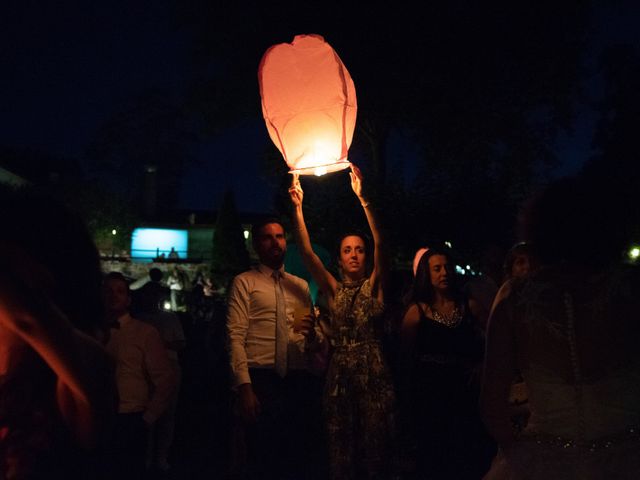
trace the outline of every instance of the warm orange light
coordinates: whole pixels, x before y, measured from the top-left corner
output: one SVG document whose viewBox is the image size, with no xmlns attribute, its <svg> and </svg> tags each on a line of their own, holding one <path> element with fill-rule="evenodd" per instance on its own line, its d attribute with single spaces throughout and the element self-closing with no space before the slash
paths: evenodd
<svg viewBox="0 0 640 480">
<path fill-rule="evenodd" d="M 263 114 L 271 138 L 282 154 L 292 173 L 307 175 L 320 175 L 348 168 L 350 164 L 347 158 L 355 127 L 357 108 L 355 86 L 346 68 L 333 48 L 320 35 L 297 35 L 291 44 L 285 43 L 270 47 L 263 56 L 258 71 Z"/>
</svg>

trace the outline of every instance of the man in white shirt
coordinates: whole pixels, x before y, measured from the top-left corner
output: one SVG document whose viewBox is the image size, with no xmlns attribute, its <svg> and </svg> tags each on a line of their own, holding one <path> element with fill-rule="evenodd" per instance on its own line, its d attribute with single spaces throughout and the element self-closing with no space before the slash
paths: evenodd
<svg viewBox="0 0 640 480">
<path fill-rule="evenodd" d="M 169 360 L 158 330 L 152 326 L 134 318 L 128 313 L 131 300 L 129 286 L 124 276 L 113 271 L 105 277 L 103 291 L 106 312 L 112 324 L 109 340 L 105 349 L 114 357 L 116 364 L 116 381 L 119 399 L 118 412 L 114 428 L 114 437 L 111 446 L 114 478 L 140 479 L 144 474 L 148 432 L 155 422 L 166 410 L 170 402 L 176 386 L 175 372 Z"/>
<path fill-rule="evenodd" d="M 168 288 L 161 285 L 162 272 L 156 268 L 152 268 L 149 275 L 152 280 L 136 291 L 140 294 L 134 297 L 134 303 L 137 307 L 134 314 L 141 320 L 155 327 L 159 332 L 176 378 L 176 387 L 166 410 L 157 420 L 151 433 L 147 459 L 148 469 L 166 472 L 170 469 L 168 458 L 173 441 L 180 385 L 182 376 L 179 354 L 186 346 L 186 340 L 181 321 L 177 313 L 162 309 Z"/>
<path fill-rule="evenodd" d="M 147 453 L 147 467 L 152 470 L 158 470 L 166 473 L 169 469 L 169 454 L 173 440 L 182 372 L 179 353 L 186 347 L 186 341 L 182 324 L 177 313 L 161 309 L 164 298 L 163 290 L 155 288 L 149 288 L 143 293 L 147 301 L 140 302 L 137 317 L 141 320 L 153 326 L 158 330 L 176 377 L 176 387 L 167 408 L 154 425 L 149 440 L 150 444 Z"/>
<path fill-rule="evenodd" d="M 319 473 L 322 469 L 323 451 L 320 407 L 322 380 L 318 375 L 311 374 L 308 369 L 310 357 L 324 347 L 325 339 L 310 313 L 294 331 L 294 313 L 296 309 L 311 308 L 309 288 L 305 280 L 285 272 L 283 267 L 286 248 L 285 231 L 278 220 L 268 219 L 253 226 L 253 246 L 260 260 L 260 264 L 234 278 L 228 297 L 227 325 L 230 344 L 232 386 L 237 393 L 236 409 L 246 426 L 249 478 L 311 478 L 308 472 Z"/>
</svg>

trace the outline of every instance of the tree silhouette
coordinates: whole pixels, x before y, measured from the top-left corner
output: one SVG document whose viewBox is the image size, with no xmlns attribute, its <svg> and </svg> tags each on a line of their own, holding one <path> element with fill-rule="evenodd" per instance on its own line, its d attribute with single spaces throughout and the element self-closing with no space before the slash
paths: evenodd
<svg viewBox="0 0 640 480">
<path fill-rule="evenodd" d="M 243 231 L 236 208 L 234 196 L 233 192 L 229 190 L 224 195 L 218 214 L 215 226 L 213 238 L 211 267 L 213 273 L 223 278 L 225 285 L 227 280 L 247 269 L 250 264 L 249 254 L 245 246 L 245 240 L 243 235 Z"/>
<path fill-rule="evenodd" d="M 635 47 L 622 44 L 610 47 L 603 52 L 599 63 L 605 86 L 605 95 L 599 105 L 600 116 L 596 126 L 593 144 L 595 153 L 585 166 L 583 174 L 594 186 L 594 195 L 601 195 L 607 198 L 610 206 L 609 215 L 617 218 L 617 232 L 640 242 L 640 212 L 636 206 L 640 203 L 640 175 L 637 166 L 640 161 L 640 155 L 637 145 L 637 128 L 640 123 L 640 93 L 637 88 L 640 83 L 640 54 Z"/>
<path fill-rule="evenodd" d="M 139 223 L 140 218 L 136 210 L 126 198 L 116 191 L 108 190 L 99 182 L 86 180 L 81 182 L 73 181 L 64 181 L 46 189 L 55 197 L 59 199 L 82 217 L 99 250 L 106 253 L 116 253 L 129 250 L 131 245 L 131 235 L 134 229 Z"/>
<path fill-rule="evenodd" d="M 13 172 L 21 175 L 30 181 L 29 189 L 38 194 L 58 200 L 82 218 L 99 249 L 106 252 L 114 252 L 128 249 L 130 245 L 131 233 L 139 220 L 136 209 L 129 201 L 118 192 L 110 190 L 101 182 L 86 178 L 77 160 L 53 155 L 33 149 L 18 149 L 4 147 L 0 149 L 0 162 Z"/>
<path fill-rule="evenodd" d="M 196 140 L 190 123 L 181 108 L 169 102 L 163 92 L 150 91 L 135 99 L 103 125 L 89 147 L 86 155 L 92 161 L 93 169 L 92 174 L 113 179 L 111 183 L 118 186 L 121 194 L 128 197 L 134 204 L 143 205 L 145 192 L 145 174 L 154 176 L 153 194 L 157 196 L 157 210 L 171 210 L 175 204 L 184 168 L 193 158 L 191 152 L 192 143 Z"/>
</svg>

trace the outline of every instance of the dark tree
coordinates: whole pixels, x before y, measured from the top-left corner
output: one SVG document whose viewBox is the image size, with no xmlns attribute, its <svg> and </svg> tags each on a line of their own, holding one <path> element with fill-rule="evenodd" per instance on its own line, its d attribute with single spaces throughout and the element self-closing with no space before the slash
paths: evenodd
<svg viewBox="0 0 640 480">
<path fill-rule="evenodd" d="M 245 246 L 245 240 L 243 235 L 243 231 L 235 204 L 234 195 L 232 191 L 227 191 L 224 195 L 221 205 L 219 209 L 214 231 L 212 257 L 211 264 L 212 272 L 216 275 L 222 277 L 224 283 L 237 274 L 245 270 L 249 267 L 250 261 L 249 254 Z"/>
<path fill-rule="evenodd" d="M 0 163 L 9 170 L 24 177 L 29 183 L 29 188 L 38 194 L 58 200 L 80 216 L 84 221 L 98 248 L 104 252 L 111 253 L 129 249 L 132 231 L 139 219 L 133 206 L 120 192 L 110 190 L 101 182 L 87 179 L 78 161 L 74 159 L 59 157 L 31 149 L 15 149 L 4 147 L 0 149 Z"/>
<path fill-rule="evenodd" d="M 140 206 L 147 206 L 146 210 L 140 207 L 141 212 L 152 218 L 159 212 L 174 209 L 184 168 L 193 159 L 191 151 L 195 138 L 189 120 L 180 107 L 172 104 L 162 92 L 148 92 L 133 101 L 102 126 L 89 148 L 87 154 L 95 166 L 93 174 L 101 177 L 112 178 L 113 184 L 119 186 L 121 194 L 130 198 L 133 203 Z"/>
<path fill-rule="evenodd" d="M 593 194 L 609 200 L 609 216 L 618 218 L 616 229 L 640 242 L 640 211 L 637 207 L 640 202 L 640 173 L 637 166 L 640 162 L 640 154 L 637 131 L 640 124 L 640 92 L 637 87 L 640 83 L 640 53 L 636 48 L 629 45 L 617 45 L 604 50 L 599 63 L 605 86 L 605 94 L 599 105 L 600 116 L 596 128 L 593 145 L 595 153 L 585 166 L 583 174 L 593 186 Z"/>
<path fill-rule="evenodd" d="M 102 252 L 109 254 L 130 250 L 131 236 L 134 228 L 138 225 L 140 218 L 128 199 L 116 191 L 108 190 L 99 182 L 86 180 L 81 182 L 69 181 L 59 182 L 46 190 L 76 212 L 82 217 L 98 248 Z"/>
</svg>

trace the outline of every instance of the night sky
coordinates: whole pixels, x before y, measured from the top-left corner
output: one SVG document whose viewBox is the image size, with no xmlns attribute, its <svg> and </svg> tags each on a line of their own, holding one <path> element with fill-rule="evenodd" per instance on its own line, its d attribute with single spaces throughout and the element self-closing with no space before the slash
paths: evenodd
<svg viewBox="0 0 640 480">
<path fill-rule="evenodd" d="M 4 72 L 0 77 L 0 145 L 19 148 L 26 147 L 57 155 L 83 159 L 86 149 L 99 127 L 133 97 L 149 89 L 160 89 L 176 102 L 182 101 L 193 74 L 192 65 L 193 40 L 188 29 L 181 28 L 176 21 L 173 3 L 167 0 L 148 1 L 38 2 L 26 0 L 4 4 L 0 31 L 0 53 Z M 252 195 L 236 196 L 242 210 L 261 210 L 271 194 L 271 187 L 261 176 L 257 161 L 269 139 L 261 119 L 246 118 L 231 128 L 199 141 L 195 149 L 199 163 L 191 167 L 185 176 L 180 201 L 182 207 L 207 209 L 217 205 L 225 188 L 233 188 L 238 192 L 252 191 Z M 593 29 L 585 56 L 585 66 L 589 69 L 603 46 L 617 42 L 630 42 L 640 47 L 638 31 L 639 9 L 635 1 L 610 2 L 594 10 Z M 556 149 L 563 161 L 556 171 L 563 174 L 576 171 L 589 152 L 591 135 L 595 119 L 592 108 L 600 92 L 599 79 L 591 73 L 585 79 L 588 98 L 580 105 L 573 133 L 562 135 Z M 398 148 L 410 164 L 412 155 L 410 146 Z M 358 28 L 358 22 L 345 19 L 345 28 Z M 292 31 L 289 41 L 298 33 L 325 33 Z M 230 22 L 242 22 L 243 18 L 229 18 Z M 265 41 L 264 50 L 271 45 Z"/>
</svg>

